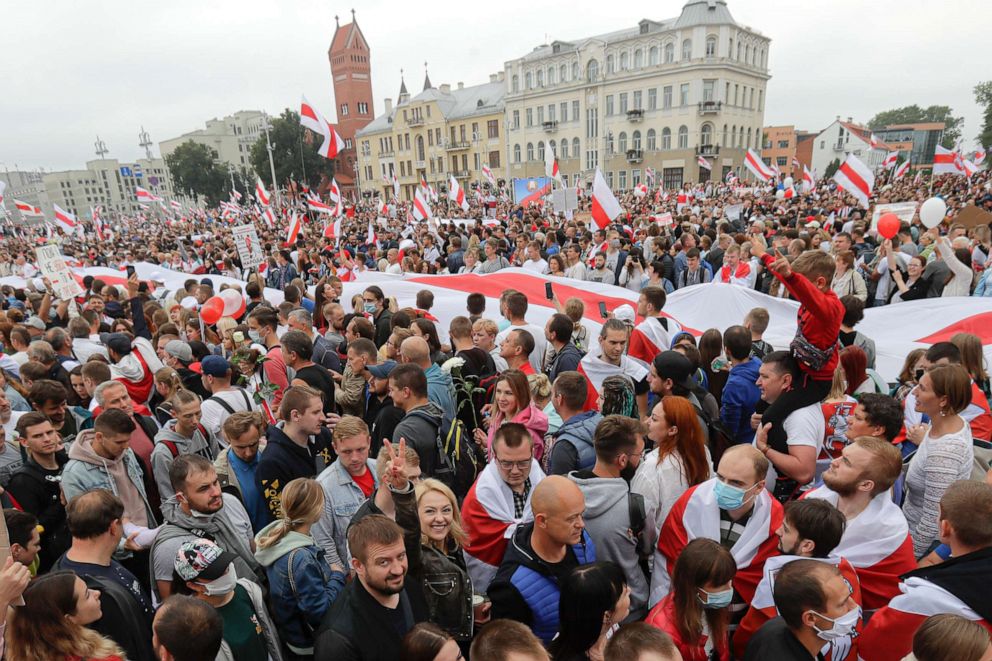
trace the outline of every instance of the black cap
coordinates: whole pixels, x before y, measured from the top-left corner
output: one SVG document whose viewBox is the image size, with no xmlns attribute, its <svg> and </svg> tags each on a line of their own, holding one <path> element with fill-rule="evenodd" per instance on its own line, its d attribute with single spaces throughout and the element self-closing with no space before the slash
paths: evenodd
<svg viewBox="0 0 992 661">
<path fill-rule="evenodd" d="M 653 363 L 659 377 L 663 379 L 671 379 L 675 385 L 679 385 L 690 390 L 694 385 L 691 377 L 694 370 L 691 361 L 684 355 L 678 351 L 670 350 L 661 353 L 656 356 Z"/>
<path fill-rule="evenodd" d="M 125 355 L 131 353 L 132 349 L 131 339 L 123 333 L 101 333 L 99 336 L 101 343 L 119 355 Z"/>
</svg>

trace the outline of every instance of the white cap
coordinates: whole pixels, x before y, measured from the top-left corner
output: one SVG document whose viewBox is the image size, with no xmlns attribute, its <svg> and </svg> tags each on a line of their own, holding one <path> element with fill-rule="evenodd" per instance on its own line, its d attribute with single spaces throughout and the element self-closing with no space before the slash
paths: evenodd
<svg viewBox="0 0 992 661">
<path fill-rule="evenodd" d="M 186 296 L 180 301 L 180 305 L 184 308 L 191 310 L 196 310 L 198 306 L 196 298 L 192 296 Z"/>
<path fill-rule="evenodd" d="M 623 304 L 614 309 L 613 314 L 614 318 L 622 321 L 630 325 L 634 325 L 635 317 L 635 309 L 629 304 Z"/>
</svg>

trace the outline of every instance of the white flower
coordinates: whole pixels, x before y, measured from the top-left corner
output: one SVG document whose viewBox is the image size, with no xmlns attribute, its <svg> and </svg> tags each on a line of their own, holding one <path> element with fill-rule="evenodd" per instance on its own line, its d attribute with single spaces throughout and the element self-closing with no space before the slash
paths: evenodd
<svg viewBox="0 0 992 661">
<path fill-rule="evenodd" d="M 465 359 L 457 356 L 451 358 L 444 362 L 441 366 L 441 370 L 446 374 L 450 374 L 452 369 L 457 368 L 461 368 L 465 363 Z"/>
</svg>

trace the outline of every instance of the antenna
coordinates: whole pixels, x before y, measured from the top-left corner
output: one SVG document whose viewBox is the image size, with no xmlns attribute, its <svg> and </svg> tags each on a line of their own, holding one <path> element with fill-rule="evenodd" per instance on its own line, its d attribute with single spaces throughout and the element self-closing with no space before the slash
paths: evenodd
<svg viewBox="0 0 992 661">
<path fill-rule="evenodd" d="M 139 146 L 145 149 L 147 159 L 152 160 L 152 156 L 151 147 L 153 144 L 147 131 L 142 126 L 139 135 Z"/>
<path fill-rule="evenodd" d="M 97 136 L 97 140 L 94 144 L 95 150 L 96 155 L 101 159 L 105 158 L 105 157 L 109 152 L 104 141 L 101 140 L 99 136 Z"/>
</svg>

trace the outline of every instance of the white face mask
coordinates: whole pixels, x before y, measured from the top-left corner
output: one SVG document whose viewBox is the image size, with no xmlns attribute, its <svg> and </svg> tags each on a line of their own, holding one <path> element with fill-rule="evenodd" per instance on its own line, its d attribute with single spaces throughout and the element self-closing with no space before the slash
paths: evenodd
<svg viewBox="0 0 992 661">
<path fill-rule="evenodd" d="M 229 565 L 224 575 L 208 583 L 197 583 L 205 588 L 205 594 L 209 596 L 220 596 L 228 594 L 233 591 L 236 585 L 237 577 L 235 573 L 233 565 Z"/>
<path fill-rule="evenodd" d="M 857 605 L 854 609 L 835 619 L 827 617 L 814 611 L 809 611 L 828 621 L 832 622 L 833 626 L 830 629 L 822 630 L 813 625 L 817 633 L 818 637 L 825 641 L 829 642 L 849 636 L 853 633 L 859 620 L 861 619 L 862 613 L 861 607 Z"/>
</svg>

